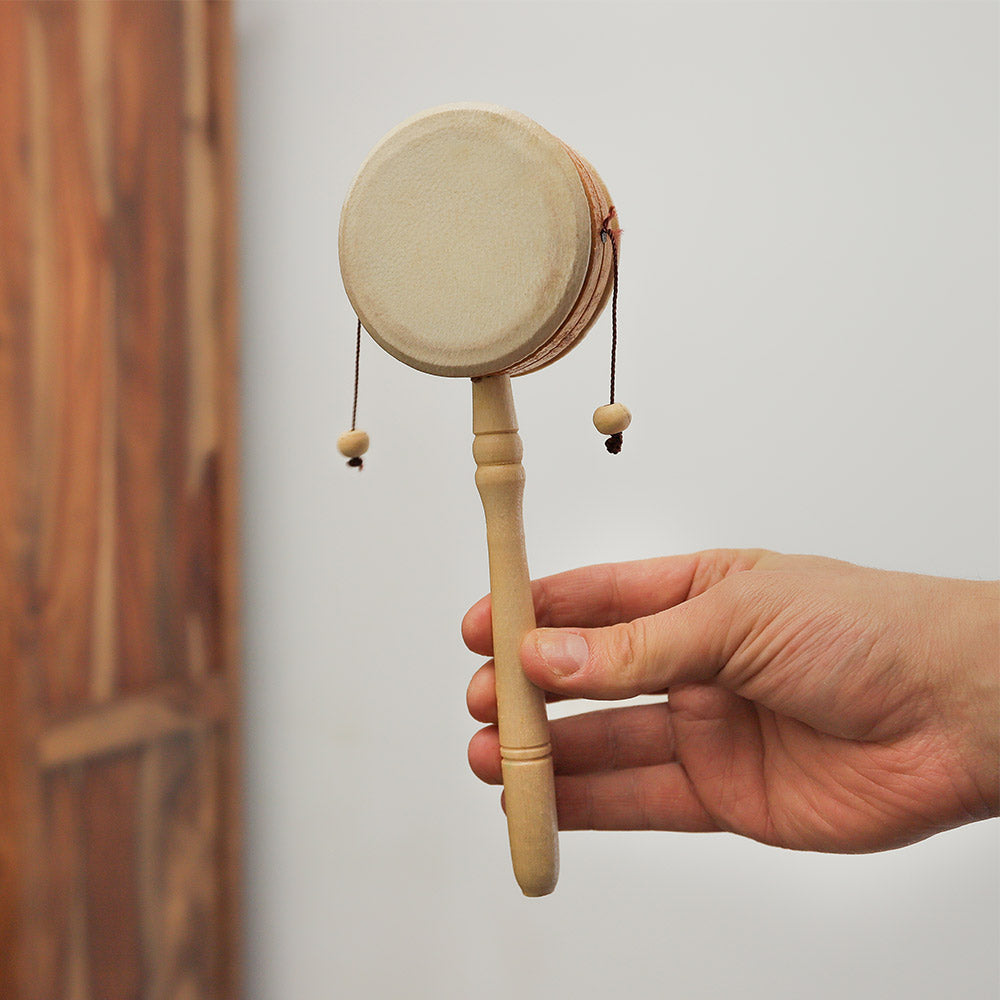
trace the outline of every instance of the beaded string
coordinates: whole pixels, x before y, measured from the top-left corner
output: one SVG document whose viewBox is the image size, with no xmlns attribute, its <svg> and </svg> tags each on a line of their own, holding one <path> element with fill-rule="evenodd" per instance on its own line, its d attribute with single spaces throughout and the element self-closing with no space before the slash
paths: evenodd
<svg viewBox="0 0 1000 1000">
<path fill-rule="evenodd" d="M 617 307 L 619 280 L 619 271 L 616 239 L 614 233 L 607 227 L 615 212 L 613 207 L 611 212 L 604 222 L 600 235 L 603 244 L 610 238 L 612 254 L 613 281 L 612 302 L 612 338 L 610 376 L 610 393 L 609 404 L 615 404 L 615 397 L 616 358 L 617 340 Z"/>
<path fill-rule="evenodd" d="M 610 371 L 610 400 L 607 406 L 598 408 L 594 416 L 594 422 L 600 432 L 609 434 L 605 442 L 605 446 L 610 454 L 617 454 L 622 451 L 623 433 L 632 418 L 627 408 L 615 402 L 616 360 L 618 335 L 617 326 L 617 307 L 619 284 L 618 246 L 617 243 L 620 230 L 615 231 L 610 228 L 610 223 L 616 216 L 616 211 L 613 205 L 603 221 L 600 236 L 602 244 L 610 240 L 612 255 L 612 336 Z"/>
<path fill-rule="evenodd" d="M 370 441 L 366 432 L 356 430 L 356 420 L 358 403 L 361 341 L 362 324 L 359 316 L 357 321 L 353 399 L 351 423 L 351 429 L 338 437 L 338 449 L 348 460 L 347 465 L 361 470 L 363 466 L 362 456 L 367 450 Z"/>
</svg>

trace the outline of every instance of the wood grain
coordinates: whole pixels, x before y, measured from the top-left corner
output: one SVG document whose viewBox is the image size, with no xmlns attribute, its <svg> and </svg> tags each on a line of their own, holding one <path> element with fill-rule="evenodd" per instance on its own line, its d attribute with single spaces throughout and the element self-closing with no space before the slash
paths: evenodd
<svg viewBox="0 0 1000 1000">
<path fill-rule="evenodd" d="M 13 1000 L 234 997 L 240 993 L 240 803 L 237 321 L 232 29 L 230 5 L 203 1 L 81 2 L 0 2 L 0 810 L 0 996 Z"/>
</svg>

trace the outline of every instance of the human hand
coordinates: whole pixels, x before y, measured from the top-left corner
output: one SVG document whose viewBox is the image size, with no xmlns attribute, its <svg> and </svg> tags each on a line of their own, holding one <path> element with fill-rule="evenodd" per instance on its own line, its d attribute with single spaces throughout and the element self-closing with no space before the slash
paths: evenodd
<svg viewBox="0 0 1000 1000">
<path fill-rule="evenodd" d="M 765 551 L 719 550 L 690 555 L 583 568 L 536 581 L 532 589 L 539 628 L 527 635 L 521 649 L 523 671 L 553 698 L 623 699 L 642 694 L 669 694 L 666 702 L 605 709 L 556 720 L 551 725 L 560 828 L 732 831 L 777 846 L 831 852 L 866 852 L 899 847 L 957 825 L 1000 814 L 1000 589 L 997 584 L 879 571 L 818 557 L 781 555 Z M 484 782 L 501 783 L 494 672 L 491 660 L 474 675 L 468 690 L 469 711 L 486 726 L 468 745 L 471 768 Z M 488 597 L 469 610 L 461 627 L 468 648 L 485 656 L 493 653 Z"/>
</svg>

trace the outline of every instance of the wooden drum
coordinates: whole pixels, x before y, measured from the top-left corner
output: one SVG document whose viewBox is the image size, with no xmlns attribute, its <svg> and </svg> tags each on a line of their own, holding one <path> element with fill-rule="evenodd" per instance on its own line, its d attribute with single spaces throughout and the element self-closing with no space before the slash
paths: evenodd
<svg viewBox="0 0 1000 1000">
<path fill-rule="evenodd" d="M 558 877 L 558 843 L 551 752 L 543 694 L 525 679 L 518 660 L 521 640 L 535 625 L 524 543 L 521 510 L 524 475 L 509 377 L 542 368 L 567 352 L 594 322 L 610 295 L 613 258 L 609 231 L 616 240 L 618 224 L 606 187 L 587 161 L 532 120 L 519 113 L 493 105 L 465 103 L 441 106 L 418 114 L 391 131 L 372 150 L 352 184 L 342 210 L 339 239 L 341 269 L 346 292 L 365 329 L 380 346 L 407 365 L 435 375 L 472 377 L 475 475 L 486 513 L 501 749 L 508 826 L 515 877 L 527 896 L 551 893 Z"/>
</svg>

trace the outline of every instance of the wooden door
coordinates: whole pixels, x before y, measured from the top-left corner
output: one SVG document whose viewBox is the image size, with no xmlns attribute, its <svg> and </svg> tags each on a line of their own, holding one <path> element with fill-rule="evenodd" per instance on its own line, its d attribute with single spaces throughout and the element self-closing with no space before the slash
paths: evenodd
<svg viewBox="0 0 1000 1000">
<path fill-rule="evenodd" d="M 0 1 L 0 998 L 16 1000 L 233 997 L 238 991 L 239 865 L 236 348 L 232 56 L 229 7 L 207 2 L 36 3 Z"/>
</svg>

